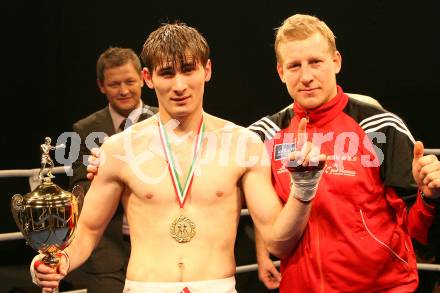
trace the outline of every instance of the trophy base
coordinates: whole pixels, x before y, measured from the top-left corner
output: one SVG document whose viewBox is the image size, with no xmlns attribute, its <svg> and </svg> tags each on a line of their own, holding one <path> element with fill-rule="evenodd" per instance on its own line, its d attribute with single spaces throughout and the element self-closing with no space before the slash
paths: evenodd
<svg viewBox="0 0 440 293">
<path fill-rule="evenodd" d="M 55 253 L 49 253 L 44 256 L 42 260 L 44 264 L 53 268 L 56 268 L 59 264 L 59 259 L 56 255 Z"/>
<path fill-rule="evenodd" d="M 57 256 L 55 252 L 53 253 L 49 253 L 45 252 L 47 253 L 43 258 L 42 260 L 44 264 L 54 269 L 59 274 L 58 267 L 60 260 Z M 59 293 L 59 287 L 52 289 L 52 293 Z"/>
</svg>

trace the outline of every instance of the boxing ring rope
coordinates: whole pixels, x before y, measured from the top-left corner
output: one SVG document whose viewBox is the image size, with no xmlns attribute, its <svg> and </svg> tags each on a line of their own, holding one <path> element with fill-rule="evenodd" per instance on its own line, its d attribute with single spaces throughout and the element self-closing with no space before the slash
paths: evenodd
<svg viewBox="0 0 440 293">
<path fill-rule="evenodd" d="M 433 154 L 439 156 L 440 156 L 440 149 L 425 149 L 424 152 L 425 155 L 429 154 Z"/>
<path fill-rule="evenodd" d="M 26 169 L 6 170 L 0 170 L 0 178 L 9 177 L 36 177 L 37 180 L 40 169 L 40 168 L 37 169 Z M 59 167 L 54 167 L 52 170 L 52 174 L 63 174 L 67 172 L 71 169 L 71 166 L 57 166 Z"/>
<path fill-rule="evenodd" d="M 29 169 L 7 170 L 0 170 L 0 178 L 15 177 L 28 177 L 31 190 L 39 184 L 39 179 L 38 175 L 40 170 L 39 168 L 37 169 Z M 13 232 L 11 233 L 4 233 L 0 234 L 0 242 L 5 241 L 17 240 L 24 239 L 23 235 L 19 232 Z M 418 270 L 435 271 L 440 271 L 440 264 L 417 263 Z M 257 264 L 250 264 L 248 265 L 237 266 L 236 273 L 241 273 L 255 271 L 259 268 Z M 59 166 L 52 169 L 52 174 L 64 174 L 71 170 L 71 166 Z M 440 156 L 440 149 L 425 149 L 425 154 L 432 154 Z M 241 216 L 248 216 L 250 212 L 246 209 L 242 209 L 240 215 Z M 274 263 L 278 268 L 281 261 L 274 261 Z M 77 292 L 83 292 L 82 290 Z"/>
</svg>

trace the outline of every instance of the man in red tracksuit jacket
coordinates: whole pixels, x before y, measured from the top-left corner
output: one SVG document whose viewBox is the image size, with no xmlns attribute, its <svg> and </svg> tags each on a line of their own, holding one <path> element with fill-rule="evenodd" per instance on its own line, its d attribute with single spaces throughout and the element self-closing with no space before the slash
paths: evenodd
<svg viewBox="0 0 440 293">
<path fill-rule="evenodd" d="M 277 32 L 275 46 L 278 73 L 294 100 L 293 106 L 285 109 L 274 115 L 263 118 L 249 127 L 265 141 L 272 160 L 273 183 L 281 199 L 286 202 L 291 190 L 291 177 L 284 163 L 288 155 L 296 149 L 298 123 L 304 117 L 308 118 L 307 137 L 328 157 L 315 199 L 303 204 L 313 204 L 306 229 L 301 240 L 290 255 L 281 256 L 281 267 L 282 277 L 279 292 L 412 292 L 417 288 L 418 280 L 415 255 L 411 242 L 411 236 L 424 244 L 427 240 L 427 233 L 432 222 L 439 195 L 440 179 L 440 164 L 435 156 L 423 156 L 423 144 L 416 142 L 404 123 L 398 116 L 372 105 L 348 97 L 336 83 L 336 76 L 341 66 L 341 55 L 336 49 L 334 35 L 325 23 L 314 17 L 306 15 L 295 15 L 285 20 Z M 418 195 L 415 204 L 408 210 L 401 197 L 415 192 L 418 184 Z"/>
</svg>

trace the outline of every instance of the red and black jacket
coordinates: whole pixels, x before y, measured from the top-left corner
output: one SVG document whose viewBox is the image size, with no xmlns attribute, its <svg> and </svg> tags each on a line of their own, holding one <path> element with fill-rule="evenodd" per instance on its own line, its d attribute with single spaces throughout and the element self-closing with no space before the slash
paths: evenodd
<svg viewBox="0 0 440 293">
<path fill-rule="evenodd" d="M 282 260 L 282 281 L 279 292 L 380 292 L 395 289 L 401 292 L 413 292 L 418 284 L 416 261 L 410 236 L 423 243 L 427 242 L 427 234 L 433 218 L 433 211 L 424 204 L 419 196 L 409 211 L 402 197 L 417 192 L 412 176 L 412 164 L 414 139 L 404 123 L 398 116 L 375 106 L 350 98 L 339 87 L 337 96 L 313 111 L 307 113 L 297 103 L 273 115 L 265 117 L 248 127 L 258 134 L 265 143 L 272 159 L 272 178 L 274 186 L 281 199 L 285 202 L 290 194 L 290 176 L 282 163 L 287 154 L 295 149 L 296 132 L 301 118 L 308 117 L 307 131 L 309 140 L 321 145 L 321 150 L 328 158 L 312 209 L 308 224 L 301 241 L 290 257 Z"/>
</svg>

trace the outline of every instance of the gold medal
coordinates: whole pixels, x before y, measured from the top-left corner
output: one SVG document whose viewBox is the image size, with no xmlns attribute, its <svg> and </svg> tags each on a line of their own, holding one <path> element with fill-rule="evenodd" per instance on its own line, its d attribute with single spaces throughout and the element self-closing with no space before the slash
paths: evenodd
<svg viewBox="0 0 440 293">
<path fill-rule="evenodd" d="M 205 125 L 203 121 L 203 114 L 202 114 L 197 133 L 197 139 L 194 147 L 194 151 L 192 161 L 183 187 L 180 181 L 175 162 L 165 128 L 159 118 L 158 120 L 159 132 L 165 156 L 167 161 L 172 183 L 178 199 L 181 209 L 183 209 L 187 195 L 190 189 L 194 174 L 197 157 L 202 145 L 204 135 Z M 188 218 L 182 215 L 181 215 L 173 221 L 170 227 L 170 235 L 179 243 L 188 243 L 194 236 L 196 234 L 195 223 Z"/>
<path fill-rule="evenodd" d="M 190 241 L 194 236 L 196 234 L 195 223 L 189 219 L 189 218 L 182 215 L 181 215 L 173 221 L 170 227 L 170 233 L 173 238 L 179 243 L 186 243 Z"/>
</svg>

